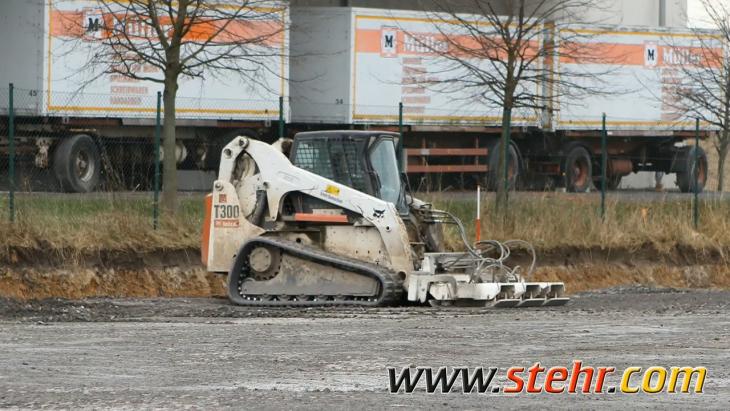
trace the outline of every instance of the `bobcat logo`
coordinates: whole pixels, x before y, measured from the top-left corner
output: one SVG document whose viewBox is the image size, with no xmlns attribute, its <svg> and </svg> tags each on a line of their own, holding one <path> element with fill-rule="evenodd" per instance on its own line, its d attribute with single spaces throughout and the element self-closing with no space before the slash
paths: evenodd
<svg viewBox="0 0 730 411">
<path fill-rule="evenodd" d="M 373 211 L 373 218 L 380 219 L 384 217 L 385 212 L 384 208 L 383 210 L 379 210 L 375 209 Z"/>
</svg>

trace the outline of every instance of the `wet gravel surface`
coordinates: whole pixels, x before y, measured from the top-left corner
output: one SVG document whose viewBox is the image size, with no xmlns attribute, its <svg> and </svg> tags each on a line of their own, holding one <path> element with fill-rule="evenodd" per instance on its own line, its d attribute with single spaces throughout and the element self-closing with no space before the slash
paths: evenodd
<svg viewBox="0 0 730 411">
<path fill-rule="evenodd" d="M 84 300 L 80 301 L 49 300 L 29 303 L 0 299 L 0 408 L 129 408 L 341 409 L 422 408 L 552 407 L 705 408 L 727 409 L 730 404 L 730 300 L 730 292 L 660 290 L 640 288 L 626 288 L 576 295 L 568 306 L 548 309 L 486 310 L 411 307 L 372 309 L 256 309 L 236 307 L 217 299 Z M 704 394 L 612 394 L 590 395 L 562 394 L 427 394 L 422 383 L 414 394 L 389 394 L 387 367 L 500 367 L 495 385 L 506 386 L 505 371 L 510 366 L 529 367 L 538 361 L 544 366 L 570 366 L 575 359 L 588 365 L 617 367 L 618 371 L 630 366 L 704 366 L 709 369 Z M 618 375 L 606 381 L 616 385 Z"/>
</svg>

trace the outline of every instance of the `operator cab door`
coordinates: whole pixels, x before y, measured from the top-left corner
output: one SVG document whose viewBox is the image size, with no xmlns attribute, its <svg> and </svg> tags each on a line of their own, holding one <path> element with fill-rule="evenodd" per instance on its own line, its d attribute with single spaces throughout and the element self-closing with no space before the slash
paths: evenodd
<svg viewBox="0 0 730 411">
<path fill-rule="evenodd" d="M 325 134 L 304 133 L 305 136 L 295 137 L 290 158 L 293 164 L 298 167 L 356 190 L 395 204 L 399 212 L 403 214 L 409 213 L 405 198 L 405 188 L 401 179 L 396 153 L 397 140 L 394 136 L 377 134 L 363 135 L 347 135 L 346 133 L 335 135 L 331 133 Z"/>
<path fill-rule="evenodd" d="M 393 203 L 401 214 L 408 214 L 408 209 L 405 198 L 405 190 L 398 165 L 396 150 L 397 143 L 394 138 L 387 136 L 381 136 L 376 139 L 369 149 L 369 164 L 375 179 L 375 187 L 377 187 L 377 197 L 384 201 Z"/>
</svg>

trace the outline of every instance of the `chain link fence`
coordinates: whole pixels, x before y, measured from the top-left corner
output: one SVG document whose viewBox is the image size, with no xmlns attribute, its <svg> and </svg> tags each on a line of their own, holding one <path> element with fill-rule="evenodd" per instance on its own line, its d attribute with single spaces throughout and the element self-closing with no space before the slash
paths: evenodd
<svg viewBox="0 0 730 411">
<path fill-rule="evenodd" d="M 33 90 L 0 88 L 0 174 L 0 203 L 6 220 L 32 219 L 46 223 L 54 219 L 64 220 L 110 212 L 132 215 L 156 228 L 161 181 L 159 140 L 165 112 L 160 96 L 112 94 L 68 94 L 40 95 Z M 446 109 L 422 109 L 417 105 L 354 106 L 345 104 L 311 104 L 308 109 L 288 115 L 288 100 L 237 100 L 176 98 L 176 157 L 182 212 L 189 217 L 186 224 L 199 224 L 202 219 L 202 197 L 210 188 L 217 172 L 221 148 L 239 133 L 273 142 L 280 135 L 292 136 L 298 131 L 335 128 L 376 129 L 402 132 L 402 164 L 412 191 L 445 205 L 457 200 L 464 204 L 462 217 L 469 220 L 476 212 L 474 194 L 478 186 L 488 192 L 505 185 L 497 172 L 506 165 L 499 162 L 501 119 L 460 106 Z M 558 133 L 541 134 L 540 128 L 550 127 L 548 115 L 528 110 L 515 110 L 511 136 L 506 185 L 519 192 L 510 195 L 510 211 L 540 216 L 544 221 L 553 218 L 542 209 L 558 213 L 580 203 L 581 213 L 616 223 L 627 206 L 632 218 L 650 219 L 652 210 L 660 207 L 675 210 L 677 217 L 697 228 L 701 227 L 703 210 L 715 210 L 724 198 L 720 193 L 706 192 L 714 171 L 703 147 L 710 148 L 714 134 L 682 123 L 654 135 L 638 136 L 615 124 L 631 124 L 639 119 L 605 117 L 599 115 L 581 120 L 583 126 L 557 137 Z M 643 190 L 635 188 L 636 171 L 644 172 Z M 488 216 L 492 194 L 484 194 L 484 214 Z M 646 144 L 653 139 L 661 144 Z"/>
<path fill-rule="evenodd" d="M 45 223 L 54 220 L 84 224 L 83 219 L 105 213 L 123 214 L 146 219 L 151 227 L 158 227 L 159 200 L 163 177 L 160 163 L 165 157 L 160 145 L 164 115 L 163 96 L 114 93 L 109 94 L 41 92 L 10 86 L 0 89 L 0 200 L 3 221 L 24 220 Z M 175 153 L 179 185 L 179 208 L 192 216 L 194 221 L 202 220 L 202 210 L 197 204 L 202 201 L 203 192 L 209 190 L 215 177 L 221 150 L 232 137 L 243 132 L 256 136 L 276 127 L 283 117 L 285 107 L 282 100 L 235 100 L 180 97 L 176 99 Z"/>
</svg>

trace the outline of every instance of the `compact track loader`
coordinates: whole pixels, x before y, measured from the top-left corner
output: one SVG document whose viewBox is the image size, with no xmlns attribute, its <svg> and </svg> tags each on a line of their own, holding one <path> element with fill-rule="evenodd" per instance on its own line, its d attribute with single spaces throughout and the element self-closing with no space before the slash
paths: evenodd
<svg viewBox="0 0 730 411">
<path fill-rule="evenodd" d="M 327 131 L 299 133 L 293 140 L 282 139 L 272 145 L 245 137 L 236 137 L 222 151 L 219 175 L 211 195 L 206 198 L 206 216 L 203 237 L 202 258 L 209 271 L 228 275 L 228 295 L 234 304 L 254 306 L 311 306 L 334 305 L 382 306 L 413 302 L 447 305 L 514 307 L 563 305 L 567 302 L 562 283 L 527 282 L 535 266 L 534 249 L 524 241 L 482 241 L 472 245 L 466 238 L 461 222 L 450 214 L 412 197 L 398 166 L 398 134 L 374 131 Z M 465 251 L 445 253 L 442 238 L 443 224 L 455 224 L 461 234 Z M 527 271 L 506 265 L 514 245 L 532 252 L 532 263 Z"/>
</svg>

